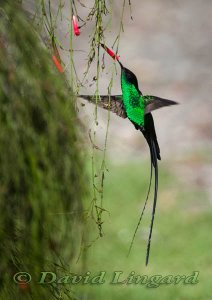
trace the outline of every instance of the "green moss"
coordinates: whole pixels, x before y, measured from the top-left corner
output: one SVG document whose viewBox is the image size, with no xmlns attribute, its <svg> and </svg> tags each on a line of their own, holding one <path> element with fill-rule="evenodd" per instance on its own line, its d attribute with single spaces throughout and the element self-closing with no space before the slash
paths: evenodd
<svg viewBox="0 0 212 300">
<path fill-rule="evenodd" d="M 78 129 L 78 121 L 74 110 L 73 99 L 62 75 L 58 73 L 51 60 L 51 56 L 45 50 L 37 34 L 22 12 L 20 6 L 11 1 L 5 1 L 0 6 L 0 209 L 1 213 L 0 224 L 0 255 L 1 259 L 0 270 L 0 299 L 23 299 L 23 297 L 37 299 L 50 299 L 49 294 L 57 291 L 58 287 L 42 287 L 37 284 L 40 272 L 45 270 L 59 273 L 62 268 L 69 271 L 72 261 L 76 265 L 76 259 L 79 253 L 81 243 L 82 217 L 82 199 L 85 193 L 84 167 Z M 13 274 L 19 271 L 28 271 L 32 277 L 32 283 L 23 291 L 13 281 Z M 72 293 L 66 291 L 68 295 L 57 299 L 68 299 Z M 59 293 L 64 293 L 64 286 Z M 80 269 L 80 263 L 75 267 Z"/>
</svg>

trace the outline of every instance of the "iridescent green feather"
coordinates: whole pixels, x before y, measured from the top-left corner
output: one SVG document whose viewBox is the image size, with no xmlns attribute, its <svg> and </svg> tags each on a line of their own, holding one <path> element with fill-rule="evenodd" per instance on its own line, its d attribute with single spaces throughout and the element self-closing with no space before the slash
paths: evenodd
<svg viewBox="0 0 212 300">
<path fill-rule="evenodd" d="M 128 118 L 135 123 L 140 126 L 144 126 L 145 105 L 144 99 L 134 84 L 126 80 L 126 76 L 124 72 L 122 72 L 121 78 L 122 96 L 124 104 L 124 106 Z"/>
</svg>

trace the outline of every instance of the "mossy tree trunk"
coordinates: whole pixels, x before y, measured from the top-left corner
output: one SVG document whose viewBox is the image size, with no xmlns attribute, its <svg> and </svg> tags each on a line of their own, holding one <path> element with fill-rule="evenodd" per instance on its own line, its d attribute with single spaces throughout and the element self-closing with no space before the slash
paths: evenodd
<svg viewBox="0 0 212 300">
<path fill-rule="evenodd" d="M 85 178 L 83 169 L 82 144 L 79 138 L 78 125 L 71 94 L 62 75 L 58 73 L 36 32 L 28 22 L 19 5 L 12 1 L 6 1 L 0 4 L 0 213 L 0 299 L 53 299 L 52 292 L 57 299 L 72 299 L 73 295 L 69 290 L 71 286 L 55 285 L 48 285 L 42 286 L 37 283 L 40 277 L 40 272 L 47 271 L 63 274 L 73 271 L 72 262 L 76 265 L 76 258 L 79 253 L 81 242 L 81 233 L 83 225 L 82 210 L 82 200 L 85 193 Z M 29 284 L 22 285 L 13 283 L 13 274 L 23 271 L 30 273 L 32 280 Z"/>
</svg>

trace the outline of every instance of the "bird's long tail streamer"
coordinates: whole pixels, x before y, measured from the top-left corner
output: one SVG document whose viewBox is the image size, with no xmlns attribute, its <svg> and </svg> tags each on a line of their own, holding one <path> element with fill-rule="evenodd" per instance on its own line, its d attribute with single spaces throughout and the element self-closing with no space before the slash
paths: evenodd
<svg viewBox="0 0 212 300">
<path fill-rule="evenodd" d="M 140 130 L 143 134 L 149 146 L 150 151 L 151 167 L 150 180 L 148 190 L 143 209 L 142 211 L 137 225 L 129 248 L 128 255 L 129 256 L 131 250 L 133 245 L 134 240 L 140 224 L 146 207 L 150 192 L 153 174 L 153 167 L 154 169 L 154 197 L 153 202 L 152 215 L 148 240 L 146 255 L 146 265 L 148 265 L 150 250 L 152 234 L 154 222 L 155 214 L 157 200 L 158 184 L 158 164 L 157 159 L 161 160 L 160 153 L 160 149 L 158 143 L 154 125 L 154 121 L 152 116 L 151 113 L 147 113 L 145 117 L 145 125 L 146 123 L 145 129 L 134 124 L 136 129 L 140 129 Z"/>
<path fill-rule="evenodd" d="M 133 238 L 132 238 L 130 246 L 128 252 L 127 256 L 129 256 L 134 242 L 135 237 L 137 233 L 139 227 L 142 220 L 143 215 L 146 207 L 146 205 L 148 201 L 149 196 L 151 188 L 152 178 L 152 172 L 153 174 L 152 169 L 153 169 L 152 167 L 153 165 L 151 160 L 151 163 L 150 178 L 148 190 L 144 205 L 142 211 L 140 215 L 140 217 L 134 232 Z"/>
<path fill-rule="evenodd" d="M 146 256 L 146 267 L 148 264 L 150 252 L 151 241 L 153 228 L 155 215 L 156 205 L 157 201 L 158 183 L 158 169 L 157 158 L 157 154 L 155 142 L 152 137 L 151 139 L 150 137 L 150 143 L 149 143 L 151 155 L 151 162 L 154 167 L 155 182 L 154 187 L 154 196 L 153 205 L 151 222 L 150 226 L 150 230 L 148 240 Z"/>
</svg>

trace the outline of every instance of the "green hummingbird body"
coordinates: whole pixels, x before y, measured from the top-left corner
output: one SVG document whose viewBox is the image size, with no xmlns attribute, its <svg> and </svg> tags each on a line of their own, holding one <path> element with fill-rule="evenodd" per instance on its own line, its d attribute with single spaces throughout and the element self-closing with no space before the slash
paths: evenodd
<svg viewBox="0 0 212 300">
<path fill-rule="evenodd" d="M 127 116 L 131 121 L 140 126 L 144 126 L 145 106 L 145 101 L 140 92 L 133 83 L 128 81 L 126 74 L 126 72 L 122 72 L 121 77 L 122 97 L 123 98 L 124 106 Z"/>
</svg>

